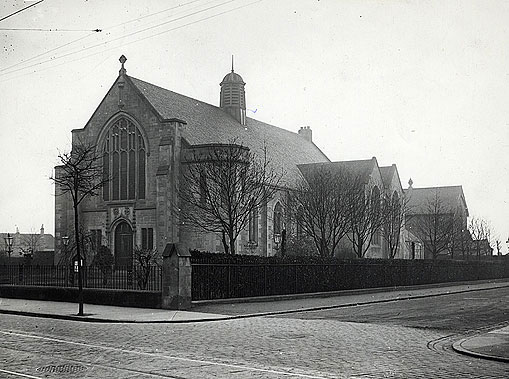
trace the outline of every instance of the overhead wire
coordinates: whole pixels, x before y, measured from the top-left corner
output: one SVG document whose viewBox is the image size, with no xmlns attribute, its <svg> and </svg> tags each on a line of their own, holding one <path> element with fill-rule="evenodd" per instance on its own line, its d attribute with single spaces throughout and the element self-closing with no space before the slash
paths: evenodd
<svg viewBox="0 0 509 379">
<path fill-rule="evenodd" d="M 0 28 L 1 31 L 22 31 L 53 32 L 85 32 L 89 31 L 96 32 L 102 32 L 102 29 L 97 29 L 99 28 L 93 29 L 62 29 L 54 28 L 56 29 L 33 28 Z"/>
<path fill-rule="evenodd" d="M 41 0 L 37 2 L 19 10 L 12 13 L 8 15 L 1 18 L 0 17 L 0 21 L 2 21 L 15 15 L 32 7 L 46 0 Z"/>
<path fill-rule="evenodd" d="M 117 46 L 117 47 L 122 47 L 146 40 L 147 39 L 155 37 L 176 30 L 204 21 L 247 7 L 263 1 L 264 0 L 257 0 L 252 2 L 211 15 L 170 29 L 148 36 L 132 41 L 127 42 Z M 91 54 L 58 64 L 54 65 L 44 68 L 37 70 L 39 71 L 43 71 L 57 67 L 93 56 L 104 53 L 109 51 L 111 49 L 106 49 Z M 8 78 L 4 80 L 0 80 L 0 82 L 5 82 L 17 78 L 22 77 L 37 71 L 32 72 Z M 9 74 L 15 71 L 13 71 L 4 74 L 0 74 L 0 78 L 1 77 Z M 22 69 L 29 68 L 27 67 Z"/>
<path fill-rule="evenodd" d="M 203 1 L 201 0 L 192 0 L 182 4 L 175 6 L 156 12 L 146 15 L 138 17 L 134 19 L 117 24 L 103 28 L 108 30 L 112 29 L 132 23 L 140 20 L 158 15 L 166 12 L 170 10 L 172 10 L 198 2 Z"/>
<path fill-rule="evenodd" d="M 69 42 L 39 54 L 25 60 L 4 68 L 0 69 L 0 73 L 2 72 L 26 63 L 55 51 L 80 41 L 91 36 L 95 34 L 96 33 L 90 33 L 86 35 Z"/>
<path fill-rule="evenodd" d="M 84 39 L 95 34 L 96 33 L 91 33 L 87 35 L 61 45 L 54 48 L 41 53 L 7 67 L 0 69 L 0 72 L 2 72 L 26 63 L 43 56 L 67 46 L 71 45 Z M 143 19 L 150 17 L 181 7 L 197 2 L 201 1 L 203 0 L 193 0 L 186 3 L 180 4 L 176 6 L 164 9 L 164 10 L 140 17 L 121 23 L 102 29 L 112 30 L 121 26 Z"/>
<path fill-rule="evenodd" d="M 72 55 L 78 54 L 84 51 L 92 49 L 96 47 L 103 46 L 126 38 L 152 29 L 190 17 L 197 14 L 202 13 L 207 11 L 239 0 L 228 0 L 221 3 L 186 15 L 176 18 L 170 20 L 141 30 L 137 31 L 103 42 L 75 51 L 55 57 L 55 58 L 36 63 L 17 69 L 6 72 L 4 74 L 0 74 L 2 76 L 40 65 L 51 61 L 55 61 Z M 1 73 L 5 70 L 0 70 Z"/>
<path fill-rule="evenodd" d="M 32 60 L 47 54 L 48 53 L 69 45 L 93 34 L 94 33 L 66 44 L 23 61 L 2 69 L 0 69 L 0 76 L 7 75 L 16 72 L 59 59 L 101 46 L 103 46 L 125 38 L 134 35 L 177 21 L 201 13 L 238 0 L 229 0 L 222 3 L 206 8 L 197 11 L 156 25 L 127 34 L 117 38 L 79 49 L 60 56 L 19 68 L 20 69 L 10 70 L 10 69 L 27 63 Z M 194 0 L 187 3 L 165 9 L 165 10 L 141 17 L 142 18 L 146 18 L 171 10 L 200 1 L 201 0 Z M 135 21 L 141 18 L 137 18 L 129 21 L 112 26 L 110 29 L 116 28 Z M 211 2 L 205 3 L 210 4 Z"/>
</svg>

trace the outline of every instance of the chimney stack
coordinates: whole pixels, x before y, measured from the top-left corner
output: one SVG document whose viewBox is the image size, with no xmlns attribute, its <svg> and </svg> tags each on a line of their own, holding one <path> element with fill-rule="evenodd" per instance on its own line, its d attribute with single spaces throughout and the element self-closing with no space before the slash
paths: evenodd
<svg viewBox="0 0 509 379">
<path fill-rule="evenodd" d="M 311 126 L 303 126 L 305 127 L 300 127 L 298 134 L 300 135 L 307 140 L 307 141 L 312 142 L 312 131 L 310 127 Z"/>
</svg>

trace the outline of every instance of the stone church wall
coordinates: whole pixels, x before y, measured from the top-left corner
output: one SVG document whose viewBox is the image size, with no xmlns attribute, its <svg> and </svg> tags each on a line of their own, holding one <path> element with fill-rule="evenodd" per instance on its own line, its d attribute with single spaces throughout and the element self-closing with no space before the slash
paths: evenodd
<svg viewBox="0 0 509 379">
<path fill-rule="evenodd" d="M 141 245 L 141 228 L 154 228 L 154 246 L 161 252 L 167 243 L 178 242 L 178 234 L 172 212 L 173 190 L 176 185 L 176 171 L 179 165 L 174 162 L 174 155 L 179 155 L 180 143 L 178 132 L 181 125 L 178 121 L 161 121 L 147 102 L 139 96 L 136 89 L 120 77 L 107 94 L 83 129 L 72 130 L 73 143 L 83 142 L 97 145 L 97 149 L 102 149 L 103 135 L 117 119 L 122 116 L 134 122 L 144 136 L 146 152 L 146 182 L 145 199 L 104 201 L 102 195 L 86 199 L 81 205 L 81 223 L 85 230 L 101 229 L 107 246 L 114 252 L 114 227 L 120 219 L 127 221 L 132 228 L 134 236 L 133 245 Z M 70 233 L 66 228 L 73 228 L 72 205 L 68 196 L 56 196 L 55 205 L 55 231 L 57 255 L 62 250 L 61 237 Z M 122 211 L 115 213 L 119 210 L 129 209 L 128 215 Z"/>
</svg>

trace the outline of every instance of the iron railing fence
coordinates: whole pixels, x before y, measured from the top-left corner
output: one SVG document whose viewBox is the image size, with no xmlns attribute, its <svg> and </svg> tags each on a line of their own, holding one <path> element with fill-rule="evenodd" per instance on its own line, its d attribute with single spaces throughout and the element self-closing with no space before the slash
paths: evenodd
<svg viewBox="0 0 509 379">
<path fill-rule="evenodd" d="M 136 266 L 110 266 L 102 268 L 93 266 L 83 267 L 83 288 L 90 288 L 105 289 L 162 291 L 162 268 L 158 266 L 151 266 L 145 271 Z M 78 287 L 78 276 L 73 267 L 60 265 L 0 265 L 0 284 L 35 286 Z"/>
<path fill-rule="evenodd" d="M 213 259 L 207 263 L 202 259 L 192 262 L 192 300 L 202 300 L 305 293 L 367 288 L 400 286 L 448 282 L 493 279 L 509 277 L 509 263 L 452 261 L 411 260 L 354 260 L 336 261 L 332 263 L 246 263 L 213 263 Z"/>
</svg>

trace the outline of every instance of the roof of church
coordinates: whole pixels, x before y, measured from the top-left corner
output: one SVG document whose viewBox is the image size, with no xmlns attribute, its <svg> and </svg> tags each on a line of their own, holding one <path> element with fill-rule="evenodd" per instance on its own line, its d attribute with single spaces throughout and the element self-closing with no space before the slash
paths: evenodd
<svg viewBox="0 0 509 379">
<path fill-rule="evenodd" d="M 166 119 L 177 118 L 188 123 L 183 127 L 182 136 L 191 145 L 196 145 L 234 142 L 249 147 L 252 152 L 259 155 L 263 153 L 264 144 L 266 144 L 270 162 L 278 169 L 283 169 L 285 173 L 284 184 L 293 185 L 301 176 L 297 166 L 299 164 L 329 161 L 325 154 L 316 146 L 298 134 L 251 118 L 247 118 L 247 125 L 243 126 L 227 113 L 218 107 L 154 85 L 135 78 L 126 76 L 149 102 L 162 118 Z"/>
<path fill-rule="evenodd" d="M 305 164 L 299 165 L 299 168 L 304 175 L 311 170 L 322 168 L 344 170 L 348 173 L 359 177 L 364 183 L 368 182 L 369 178 L 373 171 L 374 166 L 376 163 L 376 158 L 373 158 L 365 160 L 340 161 L 336 162 L 329 162 L 317 163 Z"/>
<path fill-rule="evenodd" d="M 454 212 L 458 205 L 459 201 L 463 202 L 468 215 L 468 210 L 464 196 L 463 190 L 461 185 L 455 186 L 432 187 L 422 188 L 410 188 L 405 190 L 405 194 L 408 200 L 409 213 L 420 214 L 424 214 L 429 213 L 427 209 L 429 205 L 434 199 L 436 195 L 438 196 L 441 208 Z"/>
<path fill-rule="evenodd" d="M 382 166 L 380 167 L 379 167 L 384 187 L 388 188 L 390 185 L 394 174 L 395 166 Z"/>
</svg>

